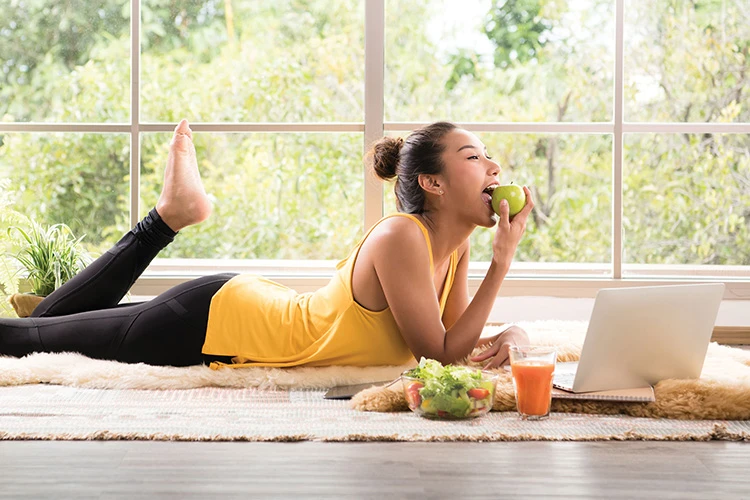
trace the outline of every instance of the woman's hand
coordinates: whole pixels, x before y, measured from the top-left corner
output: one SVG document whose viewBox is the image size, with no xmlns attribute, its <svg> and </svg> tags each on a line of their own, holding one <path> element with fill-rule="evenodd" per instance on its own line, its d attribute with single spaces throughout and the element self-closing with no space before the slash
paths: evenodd
<svg viewBox="0 0 750 500">
<path fill-rule="evenodd" d="M 528 217 L 534 206 L 534 202 L 532 198 L 530 190 L 525 186 L 523 187 L 526 197 L 526 203 L 524 207 L 521 211 L 511 218 L 509 216 L 509 209 L 507 201 L 503 200 L 500 205 L 499 219 L 497 225 L 496 233 L 493 240 L 493 260 L 505 270 L 509 268 L 517 247 L 525 231 Z"/>
<path fill-rule="evenodd" d="M 489 344 L 489 348 L 478 355 L 468 358 L 474 362 L 480 362 L 492 357 L 490 362 L 485 365 L 483 369 L 495 368 L 509 364 L 509 351 L 511 346 L 516 345 L 529 345 L 529 339 L 526 331 L 515 325 L 495 336 L 488 339 L 480 339 L 477 343 L 477 347 Z"/>
</svg>

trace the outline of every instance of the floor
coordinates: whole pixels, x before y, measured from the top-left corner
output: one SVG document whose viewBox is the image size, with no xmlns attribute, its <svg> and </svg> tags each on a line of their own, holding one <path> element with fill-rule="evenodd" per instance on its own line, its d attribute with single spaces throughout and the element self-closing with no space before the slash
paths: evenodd
<svg viewBox="0 0 750 500">
<path fill-rule="evenodd" d="M 578 442 L 456 443 L 245 443 L 5 441 L 0 443 L 0 499 L 46 498 L 105 499 L 158 498 L 320 498 L 387 499 L 442 498 L 546 498 L 731 499 L 750 498 L 750 443 L 716 442 Z M 512 311 L 520 318 L 501 318 L 513 322 L 528 317 L 525 313 L 539 305 L 520 299 L 501 310 Z M 591 303 L 563 304 L 574 319 L 586 319 Z"/>
<path fill-rule="evenodd" d="M 551 498 L 726 499 L 750 497 L 750 444 L 729 442 L 591 442 L 441 443 L 228 443 L 148 442 L 11 442 L 0 442 L 0 499 L 42 498 L 291 498 L 411 499 L 416 498 Z"/>
</svg>

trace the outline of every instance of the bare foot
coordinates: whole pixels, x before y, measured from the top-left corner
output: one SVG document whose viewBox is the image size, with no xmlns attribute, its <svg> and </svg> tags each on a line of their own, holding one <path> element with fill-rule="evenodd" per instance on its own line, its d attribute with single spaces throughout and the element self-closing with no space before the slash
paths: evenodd
<svg viewBox="0 0 750 500">
<path fill-rule="evenodd" d="M 176 128 L 172 139 L 169 145 L 169 152 L 165 171 L 163 188 L 155 209 L 167 225 L 176 232 L 187 226 L 201 222 L 210 216 L 212 208 L 211 203 L 207 196 L 199 174 L 195 150 L 192 140 L 192 134 L 187 121 L 183 119 Z"/>
</svg>

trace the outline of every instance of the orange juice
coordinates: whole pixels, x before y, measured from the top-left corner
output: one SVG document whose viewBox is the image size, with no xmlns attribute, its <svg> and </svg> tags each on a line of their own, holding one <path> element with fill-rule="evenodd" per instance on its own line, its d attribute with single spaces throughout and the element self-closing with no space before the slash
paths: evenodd
<svg viewBox="0 0 750 500">
<path fill-rule="evenodd" d="M 530 360 L 526 361 L 519 361 L 512 363 L 511 369 L 516 391 L 516 396 L 518 411 L 523 415 L 540 416 L 547 415 L 550 410 L 552 384 L 555 365 L 550 363 L 546 363 L 539 361 Z"/>
</svg>

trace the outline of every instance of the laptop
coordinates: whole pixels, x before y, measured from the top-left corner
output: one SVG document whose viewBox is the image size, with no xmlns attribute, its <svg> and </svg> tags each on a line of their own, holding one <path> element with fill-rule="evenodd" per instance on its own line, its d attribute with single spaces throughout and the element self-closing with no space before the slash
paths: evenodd
<svg viewBox="0 0 750 500">
<path fill-rule="evenodd" d="M 557 363 L 553 384 L 557 388 L 576 393 L 646 387 L 665 379 L 684 379 L 699 378 L 725 288 L 724 283 L 693 284 L 602 289 L 597 293 L 579 361 L 572 363 Z"/>
</svg>

